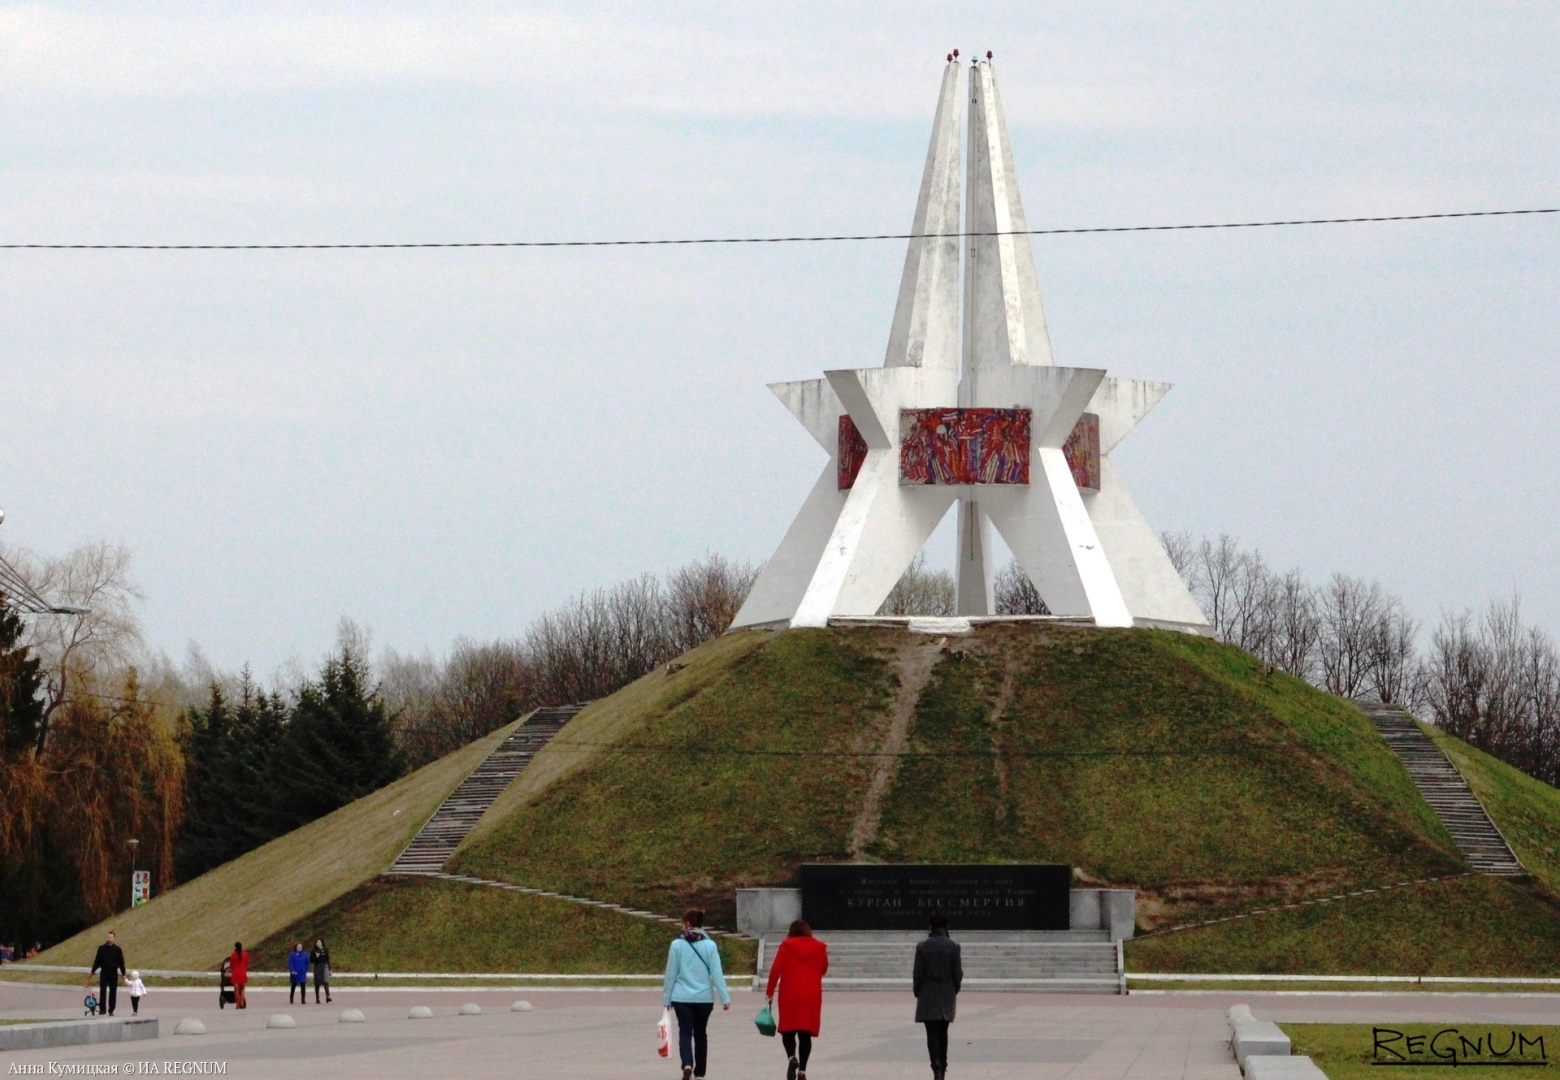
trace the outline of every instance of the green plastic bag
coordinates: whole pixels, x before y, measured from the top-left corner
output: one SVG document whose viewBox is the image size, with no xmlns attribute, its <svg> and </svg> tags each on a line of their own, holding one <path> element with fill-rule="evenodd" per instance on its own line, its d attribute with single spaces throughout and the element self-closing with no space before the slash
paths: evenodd
<svg viewBox="0 0 1560 1080">
<path fill-rule="evenodd" d="M 759 1011 L 754 1020 L 755 1025 L 762 1036 L 773 1037 L 777 1031 L 777 1024 L 770 1005 L 767 1001 L 763 1008 Z"/>
</svg>

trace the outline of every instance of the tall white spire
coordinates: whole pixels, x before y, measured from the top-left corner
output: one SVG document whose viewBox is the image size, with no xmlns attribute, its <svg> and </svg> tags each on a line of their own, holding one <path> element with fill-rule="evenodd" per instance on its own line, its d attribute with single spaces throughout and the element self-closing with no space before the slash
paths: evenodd
<svg viewBox="0 0 1560 1080">
<path fill-rule="evenodd" d="M 960 199 L 959 162 L 962 139 L 959 87 L 962 66 L 951 57 L 944 74 L 911 232 L 921 238 L 909 242 L 884 366 L 959 367 L 959 321 Z"/>
<path fill-rule="evenodd" d="M 1009 364 L 1053 365 L 1053 361 L 1030 242 L 1010 145 L 991 61 L 982 59 L 971 67 L 970 78 L 969 131 L 966 232 L 1005 234 L 967 237 L 965 244 L 963 366 L 966 373 Z"/>
</svg>

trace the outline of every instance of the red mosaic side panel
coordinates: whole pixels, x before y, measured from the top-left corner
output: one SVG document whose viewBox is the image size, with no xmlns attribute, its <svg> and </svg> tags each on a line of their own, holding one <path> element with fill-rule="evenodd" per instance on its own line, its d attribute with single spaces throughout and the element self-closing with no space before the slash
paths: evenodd
<svg viewBox="0 0 1560 1080">
<path fill-rule="evenodd" d="M 900 484 L 1027 484 L 1029 480 L 1031 411 L 1026 409 L 942 408 L 900 411 Z"/>
<path fill-rule="evenodd" d="M 839 491 L 852 488 L 867 455 L 868 448 L 856 425 L 848 415 L 841 415 L 839 419 L 837 465 L 837 483 Z"/>
<path fill-rule="evenodd" d="M 1095 414 L 1084 413 L 1064 444 L 1063 451 L 1077 486 L 1082 490 L 1098 492 L 1101 484 L 1101 467 L 1099 417 Z"/>
</svg>

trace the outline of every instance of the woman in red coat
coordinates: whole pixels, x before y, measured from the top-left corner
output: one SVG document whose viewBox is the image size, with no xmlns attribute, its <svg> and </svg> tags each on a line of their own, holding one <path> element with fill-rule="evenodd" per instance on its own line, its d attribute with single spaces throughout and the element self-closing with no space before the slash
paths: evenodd
<svg viewBox="0 0 1560 1080">
<path fill-rule="evenodd" d="M 250 953 L 239 942 L 235 942 L 234 952 L 229 956 L 230 974 L 234 989 L 236 1009 L 247 1009 L 246 992 L 250 959 Z"/>
<path fill-rule="evenodd" d="M 770 967 L 766 995 L 772 1004 L 779 986 L 778 1028 L 789 1060 L 787 1080 L 804 1080 L 812 1039 L 819 1034 L 822 998 L 822 981 L 828 969 L 827 946 L 813 936 L 811 928 L 805 921 L 799 919 L 791 924 L 788 936 L 777 949 Z"/>
</svg>

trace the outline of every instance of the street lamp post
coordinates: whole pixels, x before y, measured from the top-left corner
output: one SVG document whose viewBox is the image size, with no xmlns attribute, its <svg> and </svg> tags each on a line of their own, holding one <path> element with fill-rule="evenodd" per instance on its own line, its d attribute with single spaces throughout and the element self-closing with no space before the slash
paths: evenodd
<svg viewBox="0 0 1560 1080">
<path fill-rule="evenodd" d="M 132 879 L 131 908 L 138 906 L 143 900 L 140 884 L 138 865 L 138 852 L 139 840 L 132 838 L 127 841 L 131 851 L 132 859 Z"/>
</svg>

